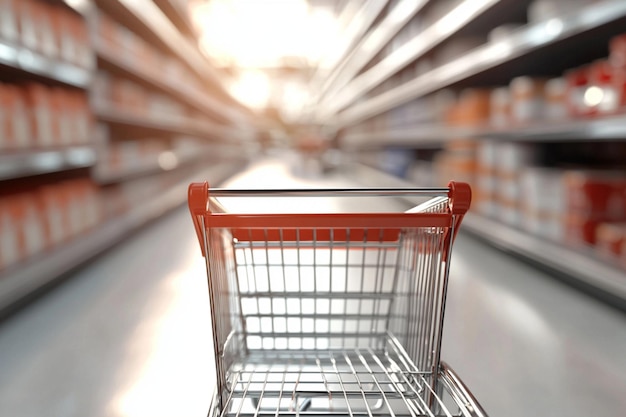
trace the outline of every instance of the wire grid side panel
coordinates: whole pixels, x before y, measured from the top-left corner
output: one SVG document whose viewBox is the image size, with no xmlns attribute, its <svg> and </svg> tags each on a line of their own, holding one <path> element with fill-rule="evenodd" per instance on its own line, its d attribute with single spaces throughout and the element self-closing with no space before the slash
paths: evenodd
<svg viewBox="0 0 626 417">
<path fill-rule="evenodd" d="M 228 386 L 228 381 L 230 377 L 230 368 L 234 362 L 244 356 L 246 351 L 245 342 L 242 336 L 243 332 L 243 324 L 241 318 L 241 307 L 238 294 L 235 258 L 230 233 L 222 229 L 209 229 L 206 243 L 207 251 L 207 267 L 212 319 L 212 326 L 218 390 L 223 396 Z M 226 401 L 222 397 L 220 401 Z"/>
<path fill-rule="evenodd" d="M 236 243 L 237 274 L 248 348 L 252 350 L 308 350 L 341 349 L 363 347 L 383 348 L 393 294 L 399 243 L 386 241 L 376 234 L 368 235 L 366 230 L 365 239 L 357 241 L 346 240 L 338 241 L 331 240 L 287 241 L 240 241 Z"/>
<path fill-rule="evenodd" d="M 447 236 L 447 228 L 420 228 L 407 231 L 405 233 L 401 257 L 398 263 L 397 282 L 391 315 L 390 331 L 396 337 L 420 371 L 435 373 L 439 362 L 437 350 L 437 343 L 442 322 L 440 311 L 445 298 L 443 294 L 446 270 L 443 257 Z"/>
</svg>

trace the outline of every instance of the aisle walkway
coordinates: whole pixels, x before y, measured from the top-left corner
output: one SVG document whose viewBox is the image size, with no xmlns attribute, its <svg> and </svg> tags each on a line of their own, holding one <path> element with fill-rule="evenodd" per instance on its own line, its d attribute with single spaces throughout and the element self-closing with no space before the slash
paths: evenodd
<svg viewBox="0 0 626 417">
<path fill-rule="evenodd" d="M 165 417 L 205 416 L 213 386 L 212 352 L 204 266 L 187 211 L 183 208 L 140 232 L 77 273 L 75 277 L 0 325 L 0 416 L 21 417 L 39 416 L 82 417 L 92 416 Z M 460 235 L 455 249 L 444 343 L 444 358 L 458 371 L 493 417 L 623 415 L 626 405 L 626 316 L 561 284 L 467 236 Z M 236 186 L 261 177 L 274 187 L 295 181 L 283 167 L 265 164 L 258 166 L 235 181 Z M 336 178 L 324 184 L 341 185 Z"/>
</svg>

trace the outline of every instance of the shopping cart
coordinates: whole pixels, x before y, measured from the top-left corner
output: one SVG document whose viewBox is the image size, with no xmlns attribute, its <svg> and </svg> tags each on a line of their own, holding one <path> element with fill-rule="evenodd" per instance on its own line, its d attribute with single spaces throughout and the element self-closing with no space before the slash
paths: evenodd
<svg viewBox="0 0 626 417">
<path fill-rule="evenodd" d="M 343 415 L 348 416 L 486 416 L 483 410 L 459 378 L 440 358 L 443 322 L 452 242 L 472 198 L 468 184 L 451 182 L 448 188 L 407 189 L 279 190 L 244 190 L 210 189 L 207 183 L 193 183 L 189 189 L 189 206 L 207 267 L 217 379 L 217 385 L 209 416 Z M 407 196 L 433 198 L 406 212 L 394 213 L 242 214 L 229 213 L 215 197 L 330 196 L 336 197 Z"/>
</svg>

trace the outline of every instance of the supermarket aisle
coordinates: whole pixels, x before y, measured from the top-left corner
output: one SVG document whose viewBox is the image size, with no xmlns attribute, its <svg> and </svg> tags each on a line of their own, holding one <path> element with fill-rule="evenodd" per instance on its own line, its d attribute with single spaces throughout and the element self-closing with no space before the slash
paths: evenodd
<svg viewBox="0 0 626 417">
<path fill-rule="evenodd" d="M 212 387 L 212 351 L 204 269 L 187 211 L 182 208 L 114 249 L 83 270 L 71 281 L 0 325 L 0 415 L 15 416 L 49 415 L 58 416 L 205 416 Z M 626 354 L 626 317 L 463 234 L 455 248 L 443 357 L 458 371 L 493 417 L 621 415 L 626 406 Z M 276 186 L 295 182 L 282 165 L 260 164 L 235 181 L 238 186 L 260 177 Z M 323 185 L 341 185 L 335 178 Z"/>
</svg>

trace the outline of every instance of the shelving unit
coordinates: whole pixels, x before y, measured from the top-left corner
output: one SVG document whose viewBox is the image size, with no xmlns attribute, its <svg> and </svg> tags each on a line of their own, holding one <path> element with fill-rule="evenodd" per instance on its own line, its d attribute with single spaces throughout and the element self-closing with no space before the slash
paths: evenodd
<svg viewBox="0 0 626 417">
<path fill-rule="evenodd" d="M 0 313 L 50 285 L 135 230 L 185 202 L 189 182 L 209 178 L 220 181 L 235 173 L 247 162 L 240 152 L 221 153 L 222 146 L 239 147 L 254 138 L 255 128 L 251 113 L 231 97 L 224 86 L 225 76 L 212 67 L 193 43 L 193 29 L 179 3 L 168 0 L 32 0 L 31 20 L 41 19 L 60 40 L 56 50 L 46 49 L 42 40 L 31 49 L 27 48 L 22 23 L 14 25 L 19 32 L 0 31 L 0 82 L 7 85 L 7 101 L 0 103 L 22 117 L 11 131 L 15 137 L 0 138 L 0 182 L 4 182 L 0 204 L 0 233 L 7 233 L 0 250 L 18 251 L 18 255 L 0 256 Z M 117 26 L 124 27 L 171 64 L 170 71 L 140 65 L 115 49 L 107 49 L 108 38 L 99 38 L 97 19 L 103 10 Z M 145 98 L 156 98 L 152 110 L 134 108 L 125 102 L 115 103 L 98 93 L 111 91 L 95 88 L 100 76 L 99 70 L 107 70 L 122 81 L 137 84 Z M 116 158 L 129 149 L 138 158 L 135 164 L 115 164 Z M 36 245 L 23 248 L 16 242 L 29 234 L 37 237 Z M 160 190 L 136 205 L 137 190 Z M 165 110 L 156 117 L 155 110 L 159 105 L 164 109 L 174 108 L 181 117 L 174 117 Z M 172 75 L 182 71 L 198 80 L 177 79 Z M 78 29 L 92 29 L 91 36 L 78 36 Z M 87 213 L 94 201 L 101 205 L 100 209 Z M 50 225 L 57 219 L 57 229 Z M 158 160 L 164 154 L 166 162 Z"/>
<path fill-rule="evenodd" d="M 618 25 L 626 16 L 626 3 L 618 0 L 600 2 L 573 12 L 561 18 L 527 25 L 501 41 L 489 43 L 470 51 L 466 54 L 386 92 L 349 107 L 337 115 L 330 124 L 336 128 L 349 126 L 408 102 L 482 73 L 499 70 L 498 78 L 502 77 L 501 65 L 537 51 L 550 54 L 550 47 L 563 47 L 562 41 L 575 41 L 577 36 L 612 23 Z M 362 85 L 355 84 L 351 90 L 337 92 L 337 100 L 347 103 L 351 101 L 348 97 L 359 97 L 368 92 L 372 86 L 364 82 Z M 519 75 L 509 72 L 506 77 Z M 499 79 L 493 78 L 492 83 L 497 83 Z M 472 0 L 465 0 L 469 4 Z"/>
<path fill-rule="evenodd" d="M 92 70 L 83 68 L 67 63 L 58 61 L 47 57 L 39 53 L 0 39 L 0 68 L 4 67 L 4 70 L 15 72 L 22 72 L 29 76 L 67 85 L 73 87 L 84 89 L 88 87 L 92 78 Z"/>
<path fill-rule="evenodd" d="M 506 225 L 499 221 L 487 218 L 471 211 L 463 220 L 462 231 L 470 233 L 483 239 L 501 249 L 521 256 L 547 269 L 574 280 L 578 284 L 582 284 L 596 289 L 622 305 L 626 305 L 626 283 L 624 271 L 612 261 L 598 258 L 595 254 L 590 251 L 565 247 L 561 244 L 534 236 L 526 232 Z M 359 163 L 351 163 L 344 167 L 343 173 L 365 185 L 381 187 L 415 187 L 420 185 L 395 177 Z M 407 201 L 412 204 L 419 204 L 422 200 L 408 197 Z"/>
<path fill-rule="evenodd" d="M 40 150 L 18 151 L 0 154 L 0 181 L 64 171 L 82 168 L 87 168 L 93 166 L 96 161 L 96 155 L 94 149 L 90 146 L 73 146 L 65 148 Z"/>
<path fill-rule="evenodd" d="M 207 170 L 201 171 L 170 188 L 118 218 L 112 219 L 83 235 L 51 251 L 43 253 L 23 264 L 16 265 L 12 268 L 0 272 L 0 313 L 29 296 L 59 280 L 63 276 L 112 246 L 133 231 L 186 202 L 187 194 L 187 188 L 190 182 L 212 177 L 218 182 L 222 181 L 237 171 L 242 166 L 229 163 L 221 165 L 218 164 Z"/>
<path fill-rule="evenodd" d="M 623 141 L 626 136 L 626 116 L 618 115 L 599 119 L 565 120 L 553 122 L 546 122 L 509 128 L 473 127 L 453 127 L 441 125 L 427 124 L 389 130 L 381 132 L 354 133 L 346 135 L 343 139 L 347 147 L 362 148 L 383 148 L 389 146 L 414 146 L 438 148 L 448 141 L 458 138 L 471 138 L 476 140 L 487 139 L 493 139 L 520 142 L 587 142 L 591 140 L 598 141 Z"/>
</svg>

